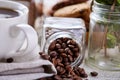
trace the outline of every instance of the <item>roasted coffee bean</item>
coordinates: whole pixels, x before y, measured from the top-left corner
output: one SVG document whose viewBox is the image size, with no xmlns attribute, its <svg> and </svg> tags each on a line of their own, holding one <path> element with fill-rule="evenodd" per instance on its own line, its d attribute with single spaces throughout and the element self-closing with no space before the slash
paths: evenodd
<svg viewBox="0 0 120 80">
<path fill-rule="evenodd" d="M 71 55 L 68 55 L 68 58 L 70 62 L 73 62 L 73 59 Z"/>
<path fill-rule="evenodd" d="M 73 79 L 74 80 L 82 80 L 82 78 L 78 76 L 74 76 Z"/>
<path fill-rule="evenodd" d="M 62 78 L 58 75 L 56 75 L 52 78 L 54 78 L 54 80 L 62 80 Z"/>
<path fill-rule="evenodd" d="M 69 73 L 73 76 L 75 76 L 76 75 L 74 71 L 73 70 Z"/>
<path fill-rule="evenodd" d="M 60 63 L 57 63 L 58 66 L 64 67 L 64 64 Z"/>
<path fill-rule="evenodd" d="M 46 54 L 43 52 L 39 52 L 40 55 Z"/>
<path fill-rule="evenodd" d="M 71 44 L 71 40 L 68 40 L 67 43 L 68 45 Z"/>
<path fill-rule="evenodd" d="M 72 78 L 73 76 L 71 74 L 67 74 L 66 78 L 67 77 L 68 78 Z"/>
<path fill-rule="evenodd" d="M 74 69 L 74 71 L 76 74 L 76 75 L 80 76 L 80 74 L 78 70 L 76 69 Z"/>
<path fill-rule="evenodd" d="M 74 67 L 73 69 L 76 74 L 77 75 L 83 78 L 87 78 L 88 76 L 83 68 L 78 67 Z"/>
<path fill-rule="evenodd" d="M 64 65 L 67 66 L 71 64 L 69 62 L 65 62 Z"/>
<path fill-rule="evenodd" d="M 65 51 L 67 54 L 70 49 L 67 47 L 66 49 L 65 47 Z"/>
<path fill-rule="evenodd" d="M 57 59 L 59 59 L 62 63 L 63 59 L 61 56 L 60 56 L 58 56 Z"/>
<path fill-rule="evenodd" d="M 42 79 L 38 79 L 41 80 L 48 80 L 45 78 L 40 78 Z"/>
<path fill-rule="evenodd" d="M 65 50 L 63 49 L 58 49 L 58 52 L 61 53 L 65 52 Z"/>
<path fill-rule="evenodd" d="M 64 74 L 65 75 L 61 75 L 61 78 L 65 78 L 68 77 Z"/>
<path fill-rule="evenodd" d="M 53 58 L 57 56 L 57 52 L 56 51 L 52 51 L 48 54 L 51 55 L 49 56 Z"/>
<path fill-rule="evenodd" d="M 58 72 L 58 74 L 64 74 L 66 71 L 63 67 L 59 66 L 56 67 L 56 68 Z"/>
<path fill-rule="evenodd" d="M 57 62 L 58 63 L 56 59 L 57 58 L 52 58 L 51 62 L 52 62 L 54 66 L 57 66 Z"/>
<path fill-rule="evenodd" d="M 71 66 L 70 65 L 66 65 L 68 66 L 65 66 L 66 70 L 70 72 L 73 70 Z"/>
<path fill-rule="evenodd" d="M 69 48 L 73 49 L 74 47 L 74 45 L 68 45 Z"/>
<path fill-rule="evenodd" d="M 62 44 L 63 43 L 61 39 L 57 39 L 57 41 L 56 39 L 57 43 Z"/>
<path fill-rule="evenodd" d="M 48 60 L 50 59 L 50 56 L 44 53 L 39 52 L 41 53 L 39 53 L 43 59 Z"/>
<path fill-rule="evenodd" d="M 75 51 L 73 52 L 79 52 L 79 48 L 75 48 L 71 50 Z"/>
<path fill-rule="evenodd" d="M 9 58 L 5 61 L 8 63 L 12 63 L 14 61 L 13 58 Z"/>
<path fill-rule="evenodd" d="M 66 43 L 62 43 L 62 48 L 66 49 L 65 48 L 67 47 Z"/>
<path fill-rule="evenodd" d="M 71 39 L 70 44 L 75 45 L 76 45 L 76 43 L 73 39 L 72 41 Z"/>
<path fill-rule="evenodd" d="M 54 50 L 56 45 L 56 41 L 54 41 L 50 44 L 49 49 L 50 50 Z"/>
<path fill-rule="evenodd" d="M 67 54 L 65 53 L 61 53 L 60 55 L 65 58 L 67 57 Z"/>
<path fill-rule="evenodd" d="M 53 80 L 53 78 L 48 77 L 47 80 Z"/>
<path fill-rule="evenodd" d="M 58 58 L 55 60 L 59 63 L 63 62 L 62 61 L 62 60 Z"/>
<path fill-rule="evenodd" d="M 66 42 L 71 38 L 64 37 L 63 39 L 62 37 L 63 42 L 67 43 Z"/>
<path fill-rule="evenodd" d="M 55 46 L 58 50 L 59 49 L 61 48 L 61 45 L 57 43 Z"/>
<path fill-rule="evenodd" d="M 89 77 L 88 76 L 87 74 L 81 74 L 80 77 L 85 78 Z"/>
<path fill-rule="evenodd" d="M 80 73 L 79 71 L 81 77 L 83 78 L 87 78 L 88 76 L 85 72 L 83 68 Z"/>
<path fill-rule="evenodd" d="M 69 61 L 67 57 L 65 58 L 63 58 L 64 63 L 65 62 L 68 62 Z"/>
<path fill-rule="evenodd" d="M 79 55 L 80 54 L 76 52 L 74 55 L 76 59 Z"/>
<path fill-rule="evenodd" d="M 67 53 L 71 55 L 72 57 L 73 53 L 71 50 L 70 50 L 69 49 Z M 77 55 L 77 57 L 78 57 L 78 56 Z"/>
<path fill-rule="evenodd" d="M 94 72 L 90 72 L 91 76 L 95 77 L 99 74 L 97 72 L 93 71 Z"/>
</svg>

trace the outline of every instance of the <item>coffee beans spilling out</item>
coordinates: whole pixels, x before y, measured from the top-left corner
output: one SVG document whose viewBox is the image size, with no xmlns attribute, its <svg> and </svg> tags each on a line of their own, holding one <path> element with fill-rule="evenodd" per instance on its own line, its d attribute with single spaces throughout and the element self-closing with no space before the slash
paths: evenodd
<svg viewBox="0 0 120 80">
<path fill-rule="evenodd" d="M 67 63 L 67 66 L 65 63 L 61 63 L 62 58 L 60 59 L 53 58 L 52 61 L 51 60 L 51 56 L 42 52 L 39 53 L 43 59 L 50 60 L 55 66 L 55 67 L 57 71 L 57 75 L 55 75 L 51 77 L 44 78 L 38 79 L 41 80 L 82 80 L 82 78 L 87 78 L 88 76 L 83 68 L 77 67 L 77 66 L 72 68 L 69 63 L 68 65 Z"/>
<path fill-rule="evenodd" d="M 70 38 L 62 37 L 63 38 L 59 38 L 55 40 L 52 42 L 51 43 L 48 49 L 48 54 L 46 54 L 42 52 L 39 53 L 43 59 L 45 59 L 51 61 L 54 65 L 57 71 L 57 75 L 52 76 L 52 77 L 38 79 L 41 80 L 82 80 L 82 78 L 87 78 L 88 76 L 83 68 L 77 67 L 79 66 L 74 67 L 73 68 L 70 64 L 76 60 L 76 59 L 80 54 L 80 49 L 78 45 L 74 40 Z"/>
</svg>

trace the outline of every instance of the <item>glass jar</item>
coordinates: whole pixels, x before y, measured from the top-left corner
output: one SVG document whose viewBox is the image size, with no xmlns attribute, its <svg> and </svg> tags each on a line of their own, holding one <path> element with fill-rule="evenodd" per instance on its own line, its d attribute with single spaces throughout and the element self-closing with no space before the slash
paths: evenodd
<svg viewBox="0 0 120 80">
<path fill-rule="evenodd" d="M 90 16 L 90 31 L 89 35 L 88 52 L 88 56 L 86 62 L 91 66 L 98 67 L 96 68 L 107 70 L 120 70 L 120 6 L 114 6 L 116 7 L 112 10 L 111 11 L 111 6 L 107 5 L 100 4 L 94 1 L 94 3 L 92 9 L 93 11 Z"/>
<path fill-rule="evenodd" d="M 76 66 L 80 65 L 84 57 L 83 48 L 85 47 L 83 47 L 85 43 L 85 34 L 86 30 L 85 28 L 84 21 L 82 19 L 68 18 L 49 17 L 45 19 L 43 29 L 43 37 L 42 44 L 41 46 L 43 51 L 48 54 L 52 54 L 50 53 L 53 52 L 57 53 L 57 54 L 56 58 L 60 58 L 64 59 L 63 62 L 66 62 L 66 58 L 68 60 L 71 65 L 72 66 Z"/>
</svg>

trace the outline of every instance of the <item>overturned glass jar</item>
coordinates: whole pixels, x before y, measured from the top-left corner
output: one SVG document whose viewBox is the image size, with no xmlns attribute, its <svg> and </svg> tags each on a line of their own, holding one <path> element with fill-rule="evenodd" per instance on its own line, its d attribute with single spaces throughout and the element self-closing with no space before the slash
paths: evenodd
<svg viewBox="0 0 120 80">
<path fill-rule="evenodd" d="M 54 59 L 58 60 L 59 59 L 61 63 L 63 63 L 67 65 L 75 66 L 79 66 L 82 63 L 84 56 L 85 53 L 84 53 L 83 49 L 85 45 L 85 35 L 86 31 L 84 21 L 82 19 L 68 18 L 51 17 L 49 17 L 45 19 L 43 27 L 43 36 L 42 40 L 43 38 L 41 45 L 42 43 L 42 50 L 46 53 L 50 55 L 52 61 L 52 59 Z"/>
</svg>

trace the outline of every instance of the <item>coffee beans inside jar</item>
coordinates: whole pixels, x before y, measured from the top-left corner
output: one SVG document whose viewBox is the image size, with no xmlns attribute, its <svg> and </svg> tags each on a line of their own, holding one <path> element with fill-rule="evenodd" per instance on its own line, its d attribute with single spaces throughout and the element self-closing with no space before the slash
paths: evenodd
<svg viewBox="0 0 120 80">
<path fill-rule="evenodd" d="M 65 37 L 60 37 L 62 38 L 58 38 L 51 43 L 48 49 L 48 54 L 49 54 L 51 58 L 51 62 L 57 61 L 60 63 L 56 63 L 53 65 L 57 66 L 58 65 L 62 66 L 67 65 L 65 66 L 69 65 L 77 59 L 80 54 L 80 47 L 79 46 L 73 39 Z"/>
</svg>

